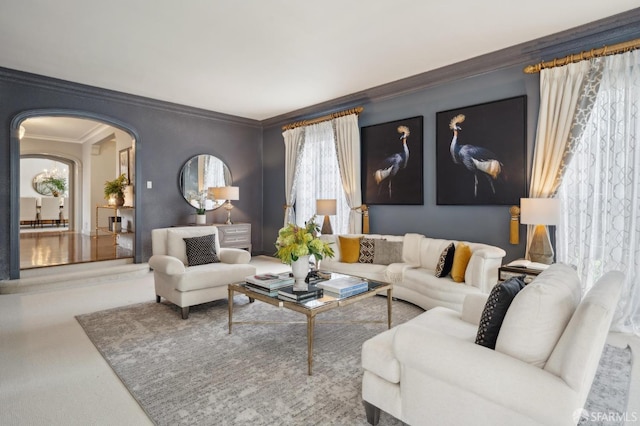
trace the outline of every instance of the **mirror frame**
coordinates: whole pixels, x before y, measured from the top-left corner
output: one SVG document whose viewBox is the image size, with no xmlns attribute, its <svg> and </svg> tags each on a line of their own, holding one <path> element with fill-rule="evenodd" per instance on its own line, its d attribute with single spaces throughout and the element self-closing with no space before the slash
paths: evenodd
<svg viewBox="0 0 640 426">
<path fill-rule="evenodd" d="M 199 199 L 198 193 L 185 189 L 186 182 L 186 170 L 195 160 L 197 165 L 199 161 L 204 161 L 204 157 L 208 157 L 221 163 L 223 168 L 224 182 L 220 184 L 216 184 L 216 186 L 231 186 L 233 182 L 231 172 L 227 164 L 219 158 L 210 154 L 198 154 L 188 159 L 181 167 L 178 178 L 178 188 L 183 198 L 189 205 L 195 209 L 197 209 L 199 204 L 198 197 Z M 216 210 L 222 206 L 226 200 L 211 200 L 208 198 L 207 189 L 204 189 L 205 193 L 205 210 L 208 211 Z M 191 180 L 190 186 L 198 186 L 198 182 L 194 182 Z"/>
</svg>

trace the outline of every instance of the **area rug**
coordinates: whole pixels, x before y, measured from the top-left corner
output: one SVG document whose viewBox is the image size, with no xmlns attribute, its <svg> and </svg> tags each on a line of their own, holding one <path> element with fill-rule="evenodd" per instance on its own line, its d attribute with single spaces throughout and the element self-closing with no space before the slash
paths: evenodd
<svg viewBox="0 0 640 426">
<path fill-rule="evenodd" d="M 158 425 L 271 425 L 275 424 L 310 425 L 367 425 L 361 398 L 361 381 L 360 350 L 363 342 L 386 329 L 386 298 L 376 297 L 318 315 L 315 330 L 313 376 L 307 376 L 306 319 L 304 315 L 257 302 L 249 304 L 245 296 L 236 296 L 233 321 L 263 321 L 272 323 L 234 325 L 232 334 L 228 335 L 228 313 L 226 300 L 191 307 L 189 320 L 182 320 L 177 307 L 168 303 L 149 302 L 78 316 L 77 319 L 91 340 L 153 422 Z M 393 324 L 397 326 L 424 311 L 408 303 L 393 301 Z M 402 425 L 398 420 L 382 412 L 379 424 Z M 605 396 L 608 391 L 604 389 L 597 393 Z M 601 385 L 608 386 L 608 379 Z M 385 323 L 369 323 L 377 320 Z"/>
</svg>

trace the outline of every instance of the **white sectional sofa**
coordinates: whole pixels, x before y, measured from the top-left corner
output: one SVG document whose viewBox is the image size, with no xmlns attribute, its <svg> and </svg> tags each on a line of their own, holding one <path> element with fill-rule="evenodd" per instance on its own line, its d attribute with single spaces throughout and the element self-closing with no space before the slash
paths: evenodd
<svg viewBox="0 0 640 426">
<path fill-rule="evenodd" d="M 499 329 L 495 350 L 474 343 L 488 295 L 473 295 L 466 298 L 462 313 L 441 307 L 430 310 L 405 323 L 384 332 L 366 341 L 362 348 L 363 383 L 362 394 L 369 424 L 378 424 L 380 409 L 409 425 L 576 425 L 595 375 L 610 325 L 620 296 L 624 275 L 618 271 L 607 272 L 581 301 L 580 281 L 575 271 L 567 265 L 554 264 L 516 294 Z"/>
<path fill-rule="evenodd" d="M 501 248 L 479 243 L 465 242 L 470 248 L 472 253 L 464 275 L 464 282 L 460 283 L 455 282 L 449 277 L 436 278 L 435 272 L 438 261 L 443 250 L 452 242 L 457 246 L 459 241 L 429 238 L 419 234 L 407 234 L 403 236 L 371 234 L 349 234 L 341 237 L 354 238 L 363 237 L 391 241 L 402 242 L 402 258 L 400 263 L 384 264 L 360 263 L 344 263 L 342 259 L 338 235 L 321 235 L 322 239 L 330 243 L 335 253 L 335 257 L 322 259 L 320 269 L 360 276 L 375 280 L 390 281 L 394 284 L 393 293 L 394 297 L 414 304 L 426 310 L 438 306 L 446 307 L 461 312 L 465 295 L 489 293 L 498 280 L 498 270 L 506 253 Z"/>
</svg>

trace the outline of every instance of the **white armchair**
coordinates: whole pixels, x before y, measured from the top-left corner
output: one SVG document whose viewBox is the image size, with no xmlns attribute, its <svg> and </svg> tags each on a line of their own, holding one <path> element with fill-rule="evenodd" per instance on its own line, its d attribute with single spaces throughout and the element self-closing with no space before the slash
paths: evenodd
<svg viewBox="0 0 640 426">
<path fill-rule="evenodd" d="M 256 273 L 256 268 L 249 264 L 251 256 L 248 251 L 232 248 L 220 248 L 217 228 L 213 226 L 191 226 L 187 227 L 162 228 L 152 230 L 152 249 L 153 255 L 149 260 L 149 265 L 153 269 L 156 295 L 156 300 L 159 304 L 161 296 L 182 308 L 182 318 L 187 320 L 189 313 L 189 307 L 195 305 L 228 297 L 227 285 L 239 281 L 244 281 L 245 277 Z M 184 238 L 200 237 L 215 234 L 215 250 L 220 262 L 193 266 L 189 266 Z"/>
<path fill-rule="evenodd" d="M 380 409 L 409 424 L 472 425 L 575 425 L 574 413 L 583 407 L 592 383 L 620 293 L 624 276 L 619 272 L 609 272 L 598 281 L 576 308 L 576 284 L 578 300 L 580 283 L 574 270 L 565 265 L 553 265 L 516 295 L 508 310 L 499 332 L 495 351 L 474 343 L 486 296 L 480 295 L 467 296 L 462 313 L 441 307 L 432 309 L 406 323 L 380 334 L 364 343 L 362 350 L 363 380 L 362 395 L 369 423 L 377 425 Z"/>
</svg>

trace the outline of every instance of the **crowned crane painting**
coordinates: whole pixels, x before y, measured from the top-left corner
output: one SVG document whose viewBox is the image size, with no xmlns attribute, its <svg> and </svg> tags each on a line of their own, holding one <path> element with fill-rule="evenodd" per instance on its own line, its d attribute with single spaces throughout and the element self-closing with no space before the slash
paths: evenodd
<svg viewBox="0 0 640 426">
<path fill-rule="evenodd" d="M 525 179 L 526 167 L 525 163 L 526 121 L 526 96 L 513 98 L 437 113 L 436 118 L 436 150 L 437 204 L 461 205 L 476 204 L 518 205 L 520 198 L 525 196 L 526 190 Z"/>
<path fill-rule="evenodd" d="M 423 176 L 422 117 L 415 117 L 408 119 L 361 128 L 361 139 L 363 191 L 363 203 L 368 204 L 423 204 Z"/>
<path fill-rule="evenodd" d="M 462 145 L 458 143 L 458 133 L 462 128 L 458 125 L 465 120 L 465 115 L 460 114 L 451 119 L 449 127 L 453 132 L 453 136 L 450 147 L 450 151 L 452 159 L 455 164 L 461 164 L 469 171 L 474 174 L 474 197 L 477 197 L 478 191 L 478 177 L 483 176 L 488 180 L 492 193 L 496 193 L 495 187 L 493 181 L 497 179 L 502 173 L 502 164 L 494 153 L 485 148 L 469 144 Z"/>
</svg>

